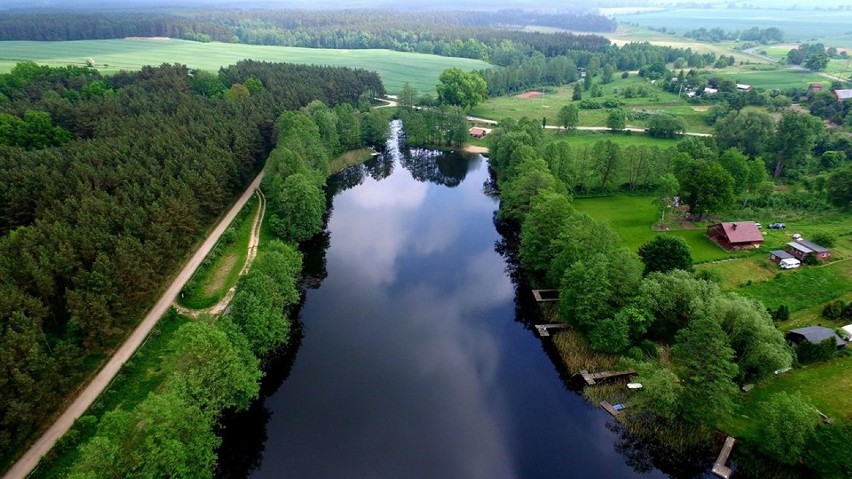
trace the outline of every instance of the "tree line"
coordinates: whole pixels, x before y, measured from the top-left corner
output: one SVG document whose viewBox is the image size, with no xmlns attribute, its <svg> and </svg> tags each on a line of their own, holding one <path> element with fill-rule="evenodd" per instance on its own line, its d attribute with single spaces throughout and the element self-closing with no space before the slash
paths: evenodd
<svg viewBox="0 0 852 479">
<path fill-rule="evenodd" d="M 37 145 L 39 128 L 28 145 L 0 144 L 0 204 L 0 349 L 4 354 L 0 403 L 0 448 L 7 452 L 21 446 L 86 374 L 84 364 L 113 347 L 130 330 L 202 233 L 258 171 L 281 132 L 274 129 L 281 111 L 299 108 L 318 98 L 330 105 L 353 103 L 384 91 L 377 75 L 362 70 L 242 61 L 213 75 L 224 88 L 204 89 L 195 80 L 208 75 L 177 65 L 164 65 L 106 77 L 82 68 L 48 68 L 25 62 L 0 78 L 0 90 L 7 99 L 0 107 L 3 113 L 26 121 L 28 110 L 49 114 L 51 124 L 68 132 L 60 146 Z"/>
<path fill-rule="evenodd" d="M 550 152 L 543 149 L 542 129 L 535 121 L 503 122 L 490 136 L 490 157 L 501 199 L 498 219 L 519 228 L 519 260 L 534 287 L 559 288 L 558 317 L 587 339 L 593 351 L 620 356 L 622 366 L 635 368 L 644 389 L 629 398 L 625 427 L 649 441 L 661 445 L 672 454 L 683 454 L 699 444 L 707 444 L 719 420 L 730 417 L 741 398 L 737 388 L 791 366 L 797 359 L 763 304 L 723 290 L 712 276 L 694 271 L 688 246 L 682 239 L 661 235 L 639 248 L 638 254 L 623 247 L 621 240 L 608 224 L 599 222 L 574 208 L 568 187 L 548 163 Z M 797 464 L 832 438 L 816 430 L 818 415 L 801 395 L 778 395 L 769 402 L 759 427 L 766 441 L 752 446 L 782 463 Z M 689 174 L 678 178 L 684 183 L 697 174 L 695 168 L 725 169 L 722 159 L 701 159 L 701 141 L 693 141 L 674 156 L 673 163 L 683 162 Z M 665 176 L 659 179 L 661 190 L 678 191 Z"/>
<path fill-rule="evenodd" d="M 769 27 L 764 29 L 759 27 L 753 27 L 743 30 L 725 30 L 721 28 L 715 28 L 707 29 L 701 26 L 701 28 L 685 32 L 684 37 L 707 42 L 738 41 L 755 42 L 763 44 L 770 43 L 780 43 L 784 41 L 784 31 L 776 27 Z"/>
</svg>

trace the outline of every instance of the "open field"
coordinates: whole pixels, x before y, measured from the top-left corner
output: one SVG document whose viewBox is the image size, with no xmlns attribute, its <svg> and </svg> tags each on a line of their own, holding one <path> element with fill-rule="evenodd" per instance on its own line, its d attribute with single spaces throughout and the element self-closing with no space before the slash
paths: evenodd
<svg viewBox="0 0 852 479">
<path fill-rule="evenodd" d="M 604 100 L 608 98 L 616 98 L 623 103 L 623 107 L 628 113 L 632 111 L 665 112 L 679 116 L 687 122 L 689 132 L 712 133 L 713 129 L 704 122 L 706 111 L 688 104 L 685 98 L 662 90 L 652 85 L 646 80 L 635 75 L 626 79 L 616 78 L 611 84 L 601 85 L 604 96 L 594 100 Z M 546 117 L 548 125 L 559 125 L 558 114 L 562 107 L 572 102 L 573 85 L 546 90 L 545 95 L 535 98 L 522 98 L 515 96 L 504 96 L 492 98 L 477 106 L 471 111 L 471 115 L 498 120 L 506 118 L 519 119 L 524 116 L 538 120 Z M 580 110 L 580 126 L 606 126 L 608 109 L 602 108 L 593 110 Z M 624 98 L 622 93 L 626 87 L 644 85 L 650 89 L 650 95 L 640 98 Z M 627 120 L 627 127 L 645 128 L 646 120 Z M 589 92 L 584 92 L 584 98 L 591 98 Z"/>
<path fill-rule="evenodd" d="M 715 71 L 711 74 L 721 77 L 729 78 L 739 83 L 745 83 L 760 89 L 786 89 L 795 87 L 806 88 L 811 83 L 822 83 L 827 87 L 831 80 L 817 73 L 804 70 L 796 70 L 780 65 L 744 65 L 736 67 Z"/>
<path fill-rule="evenodd" d="M 824 42 L 828 46 L 852 46 L 852 11 L 822 11 L 799 9 L 795 11 L 775 9 L 730 9 L 720 7 L 703 9 L 691 8 L 673 8 L 662 11 L 628 15 L 616 15 L 619 21 L 648 27 L 663 28 L 681 34 L 685 32 L 703 27 L 708 29 L 717 28 L 728 30 L 744 30 L 755 26 L 763 28 L 776 27 L 784 31 L 786 40 L 795 42 L 816 39 Z"/>
<path fill-rule="evenodd" d="M 0 42 L 0 73 L 7 72 L 19 61 L 30 60 L 53 66 L 72 64 L 82 65 L 86 58 L 94 58 L 103 73 L 112 73 L 122 70 L 134 70 L 146 65 L 158 65 L 164 63 L 180 63 L 192 68 L 214 71 L 243 59 L 352 67 L 376 71 L 381 77 L 387 90 L 392 93 L 399 91 L 406 81 L 421 92 L 433 92 L 439 75 L 444 69 L 455 66 L 467 70 L 490 68 L 488 63 L 476 60 L 382 50 L 341 50 L 249 45 L 221 43 L 201 43 L 174 39 L 162 40 L 98 40 L 55 42 L 13 41 Z"/>
<path fill-rule="evenodd" d="M 774 309 L 783 304 L 787 306 L 792 313 L 808 307 L 831 301 L 852 290 L 852 261 L 841 261 L 818 267 L 810 267 L 804 266 L 794 271 L 787 272 L 771 281 L 756 282 L 738 289 L 737 293 L 762 301 L 766 306 Z"/>
<path fill-rule="evenodd" d="M 729 252 L 714 243 L 705 236 L 706 228 L 701 224 L 695 229 L 674 230 L 663 232 L 652 231 L 651 227 L 658 219 L 658 212 L 653 195 L 619 195 L 617 196 L 590 198 L 578 198 L 574 200 L 575 207 L 580 211 L 586 212 L 596 220 L 608 222 L 616 232 L 620 235 L 625 246 L 634 251 L 638 251 L 639 247 L 657 235 L 669 235 L 681 237 L 685 240 L 691 249 L 693 258 L 697 262 L 705 262 L 746 255 L 744 252 Z"/>
<path fill-rule="evenodd" d="M 178 299 L 179 305 L 192 309 L 202 309 L 210 307 L 218 303 L 237 282 L 239 274 L 246 262 L 248 255 L 248 248 L 253 221 L 259 207 L 259 203 L 255 195 L 244 207 L 229 227 L 234 233 L 233 239 L 227 243 L 223 241 L 226 235 L 208 256 L 184 288 L 184 292 Z"/>
<path fill-rule="evenodd" d="M 669 46 L 675 48 L 689 48 L 698 53 L 715 53 L 716 55 L 733 56 L 737 62 L 766 63 L 766 60 L 741 52 L 735 42 L 709 43 L 661 32 L 651 30 L 633 25 L 628 25 L 621 23 L 615 32 L 602 34 L 616 45 L 620 46 L 632 42 L 646 42 L 660 46 Z"/>
</svg>

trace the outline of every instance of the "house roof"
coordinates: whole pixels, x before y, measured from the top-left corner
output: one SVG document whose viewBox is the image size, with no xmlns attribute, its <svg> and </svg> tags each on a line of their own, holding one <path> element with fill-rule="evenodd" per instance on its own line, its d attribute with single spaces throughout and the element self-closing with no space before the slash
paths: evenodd
<svg viewBox="0 0 852 479">
<path fill-rule="evenodd" d="M 469 133 L 473 135 L 483 135 L 488 134 L 489 130 L 483 128 L 477 127 L 473 127 L 469 129 Z"/>
<path fill-rule="evenodd" d="M 852 98 L 852 89 L 835 89 L 837 90 L 833 90 L 838 100 L 843 100 Z"/>
<path fill-rule="evenodd" d="M 834 338 L 838 346 L 844 346 L 847 342 L 839 337 L 833 329 L 820 326 L 810 326 L 808 327 L 790 330 L 788 334 L 793 333 L 800 335 L 813 344 L 817 344 L 829 338 Z"/>
<path fill-rule="evenodd" d="M 815 251 L 811 249 L 805 245 L 794 241 L 795 242 L 791 242 L 787 243 L 788 246 L 792 248 L 805 254 L 809 254 Z"/>
<path fill-rule="evenodd" d="M 783 250 L 773 250 L 772 252 L 771 250 L 771 255 L 776 257 L 782 260 L 787 259 L 791 259 L 795 257 Z"/>
<path fill-rule="evenodd" d="M 747 90 L 751 89 L 751 85 L 747 84 L 738 84 L 740 83 L 736 84 L 737 89 L 742 90 Z"/>
<path fill-rule="evenodd" d="M 734 222 L 720 223 L 721 226 L 726 236 L 731 243 L 761 242 L 763 241 L 763 237 L 755 223 L 751 221 L 741 221 L 739 222 Z"/>
<path fill-rule="evenodd" d="M 804 240 L 798 240 L 797 242 L 802 245 L 808 248 L 814 252 L 821 253 L 827 252 L 830 250 L 810 241 Z"/>
</svg>

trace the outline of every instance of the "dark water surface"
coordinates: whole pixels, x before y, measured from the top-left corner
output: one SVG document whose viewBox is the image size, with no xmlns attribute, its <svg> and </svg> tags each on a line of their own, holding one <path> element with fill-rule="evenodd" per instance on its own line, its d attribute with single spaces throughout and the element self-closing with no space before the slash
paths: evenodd
<svg viewBox="0 0 852 479">
<path fill-rule="evenodd" d="M 522 318 L 516 318 L 515 292 L 503 257 L 494 250 L 500 236 L 492 219 L 498 203 L 482 192 L 488 176 L 486 159 L 415 152 L 414 158 L 388 155 L 372 165 L 362 183 L 336 195 L 329 224 L 330 245 L 326 253 L 327 276 L 318 289 L 308 291 L 302 312 L 303 336 L 287 379 L 249 415 L 259 426 L 242 431 L 246 449 L 255 448 L 259 463 L 251 478 L 591 478 L 664 477 L 658 470 L 637 474 L 615 446 L 620 437 L 606 426 L 610 416 L 567 389 L 543 344 Z M 233 444 L 235 431 L 231 429 L 224 442 Z M 355 173 L 350 185 L 355 185 L 361 173 Z"/>
</svg>

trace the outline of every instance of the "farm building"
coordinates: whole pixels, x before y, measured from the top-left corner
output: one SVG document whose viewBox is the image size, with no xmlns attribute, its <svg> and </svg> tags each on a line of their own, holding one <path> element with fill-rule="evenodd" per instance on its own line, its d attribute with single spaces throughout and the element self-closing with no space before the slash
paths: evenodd
<svg viewBox="0 0 852 479">
<path fill-rule="evenodd" d="M 837 90 L 833 90 L 833 92 L 838 101 L 843 101 L 847 99 L 852 99 L 852 89 L 835 89 Z"/>
<path fill-rule="evenodd" d="M 808 91 L 812 93 L 822 91 L 823 85 L 820 83 L 811 83 L 808 88 Z"/>
<path fill-rule="evenodd" d="M 836 341 L 837 347 L 841 348 L 846 346 L 847 342 L 835 333 L 834 329 L 820 326 L 810 326 L 808 327 L 791 330 L 784 336 L 788 342 L 795 344 L 799 344 L 805 340 L 813 344 L 818 344 L 827 339 L 832 338 Z"/>
<path fill-rule="evenodd" d="M 779 263 L 783 260 L 788 259 L 795 259 L 795 257 L 789 253 L 783 250 L 774 250 L 770 252 L 770 260 L 775 263 Z"/>
<path fill-rule="evenodd" d="M 798 240 L 787 244 L 786 251 L 798 259 L 802 260 L 807 256 L 812 254 L 819 259 L 827 259 L 831 255 L 830 250 L 810 241 L 804 240 Z"/>
<path fill-rule="evenodd" d="M 490 131 L 489 129 L 478 127 L 473 127 L 469 129 L 469 134 L 474 138 L 480 139 L 487 135 Z"/>
<path fill-rule="evenodd" d="M 743 222 L 733 222 L 719 223 L 709 226 L 707 232 L 707 236 L 722 247 L 728 250 L 738 250 L 756 248 L 760 247 L 763 241 L 763 236 L 754 222 L 750 221 Z"/>
</svg>

